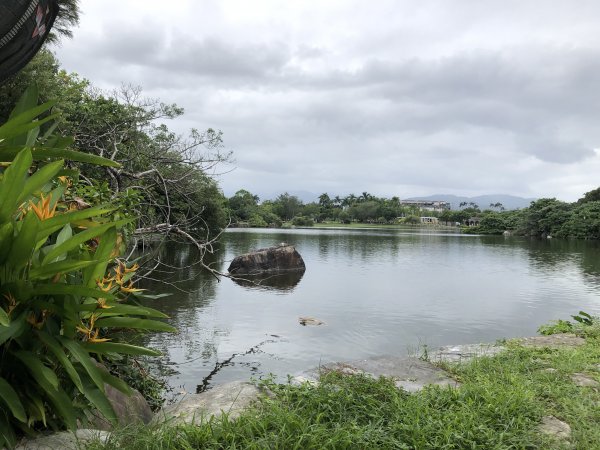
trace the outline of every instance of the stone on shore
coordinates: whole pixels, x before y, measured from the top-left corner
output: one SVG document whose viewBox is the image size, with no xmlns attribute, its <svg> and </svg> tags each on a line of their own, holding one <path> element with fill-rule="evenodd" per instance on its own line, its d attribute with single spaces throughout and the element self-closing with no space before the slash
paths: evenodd
<svg viewBox="0 0 600 450">
<path fill-rule="evenodd" d="M 261 390 L 254 385 L 246 382 L 233 382 L 219 385 L 201 394 L 189 394 L 177 403 L 164 408 L 156 414 L 153 422 L 174 425 L 200 423 L 208 420 L 212 417 L 217 417 L 225 413 L 231 419 L 235 419 L 261 395 Z"/>
<path fill-rule="evenodd" d="M 272 274 L 305 270 L 305 264 L 301 256 L 296 250 L 294 246 L 283 243 L 277 246 L 261 249 L 235 257 L 231 263 L 228 270 L 231 275 L 249 275 Z"/>
<path fill-rule="evenodd" d="M 80 429 L 73 433 L 67 431 L 50 434 L 52 435 L 39 437 L 31 440 L 25 439 L 17 446 L 15 450 L 78 450 L 85 447 L 85 445 L 94 441 L 98 441 L 104 443 L 109 439 L 110 433 L 106 431 L 95 430 L 91 429 Z"/>
<path fill-rule="evenodd" d="M 374 378 L 385 377 L 392 378 L 398 388 L 401 388 L 408 392 L 416 392 L 428 385 L 433 385 L 457 387 L 461 385 L 442 369 L 429 362 L 416 358 L 384 356 L 355 361 L 327 364 L 315 370 L 297 376 L 294 381 L 299 382 L 317 382 L 321 372 L 335 371 L 349 375 L 363 374 Z"/>
</svg>

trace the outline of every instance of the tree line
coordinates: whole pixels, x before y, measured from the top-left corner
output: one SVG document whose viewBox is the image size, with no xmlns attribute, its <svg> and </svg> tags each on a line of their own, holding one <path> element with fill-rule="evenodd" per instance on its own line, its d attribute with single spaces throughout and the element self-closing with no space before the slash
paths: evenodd
<svg viewBox="0 0 600 450">
<path fill-rule="evenodd" d="M 286 192 L 274 199 L 261 201 L 259 197 L 246 190 L 240 190 L 226 200 L 227 210 L 233 224 L 252 227 L 279 227 L 286 224 L 298 226 L 310 226 L 324 222 L 376 224 L 419 224 L 421 215 L 436 217 L 441 224 L 451 226 L 463 226 L 466 232 L 485 234 L 501 234 L 506 231 L 519 235 L 544 237 L 549 236 L 565 238 L 590 239 L 600 239 L 600 188 L 588 192 L 578 201 L 571 203 L 561 201 L 554 198 L 543 198 L 532 202 L 529 207 L 516 210 L 506 210 L 501 203 L 492 203 L 483 208 L 472 202 L 462 202 L 457 210 L 423 211 L 414 205 L 403 205 L 398 197 L 385 198 L 375 196 L 366 192 L 359 195 L 351 194 L 344 197 L 321 194 L 317 201 L 304 203 L 297 197 Z M 476 226 L 466 226 L 471 218 Z"/>
</svg>

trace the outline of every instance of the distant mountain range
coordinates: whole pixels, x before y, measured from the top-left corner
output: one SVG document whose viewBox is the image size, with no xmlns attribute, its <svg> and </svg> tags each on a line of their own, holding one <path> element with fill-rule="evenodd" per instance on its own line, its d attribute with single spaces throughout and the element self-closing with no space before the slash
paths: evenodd
<svg viewBox="0 0 600 450">
<path fill-rule="evenodd" d="M 531 202 L 537 200 L 534 198 L 526 198 L 503 194 L 498 194 L 484 195 L 472 197 L 459 196 L 443 194 L 435 195 L 419 197 L 412 197 L 407 200 L 436 200 L 449 202 L 452 209 L 458 209 L 461 202 L 472 202 L 477 204 L 482 209 L 488 208 L 490 204 L 500 203 L 508 210 L 525 208 L 529 206 Z"/>
</svg>

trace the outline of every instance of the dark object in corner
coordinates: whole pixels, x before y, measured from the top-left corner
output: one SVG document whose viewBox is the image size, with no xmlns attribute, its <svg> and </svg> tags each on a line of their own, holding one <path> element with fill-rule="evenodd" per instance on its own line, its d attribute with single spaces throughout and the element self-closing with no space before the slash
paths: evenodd
<svg viewBox="0 0 600 450">
<path fill-rule="evenodd" d="M 31 60 L 40 49 L 50 30 L 59 11 L 57 0 L 0 0 L 0 83 L 19 71 Z"/>
<path fill-rule="evenodd" d="M 294 246 L 283 243 L 277 246 L 257 250 L 250 253 L 238 256 L 232 261 L 228 269 L 230 275 L 247 275 L 272 274 L 295 271 L 305 271 L 305 265 L 303 260 L 299 253 L 295 250 Z"/>
</svg>

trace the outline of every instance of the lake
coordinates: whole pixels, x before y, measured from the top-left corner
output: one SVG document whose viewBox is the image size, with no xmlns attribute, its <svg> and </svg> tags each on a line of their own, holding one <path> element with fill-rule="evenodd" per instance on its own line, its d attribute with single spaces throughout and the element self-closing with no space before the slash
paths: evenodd
<svg viewBox="0 0 600 450">
<path fill-rule="evenodd" d="M 288 276 L 271 280 L 264 286 L 244 286 L 226 278 L 219 281 L 202 271 L 197 263 L 197 249 L 185 244 L 168 244 L 161 257 L 166 266 L 152 275 L 156 281 L 145 281 L 144 286 L 155 293 L 172 292 L 171 296 L 148 303 L 170 315 L 170 324 L 178 328 L 179 334 L 156 334 L 147 336 L 144 343 L 162 351 L 175 371 L 169 380 L 176 391 L 196 392 L 224 382 L 274 374 L 281 379 L 328 362 L 366 358 L 371 356 L 419 354 L 425 344 L 430 350 L 443 345 L 482 342 L 535 334 L 538 326 L 550 320 L 569 317 L 581 310 L 600 315 L 600 246 L 596 242 L 545 240 L 466 235 L 432 229 L 304 229 L 282 230 L 229 229 L 224 235 L 216 256 L 210 262 L 223 272 L 236 255 L 283 242 L 295 245 L 308 267 L 302 277 Z M 300 326 L 298 316 L 313 316 L 327 323 L 319 327 Z"/>
</svg>

